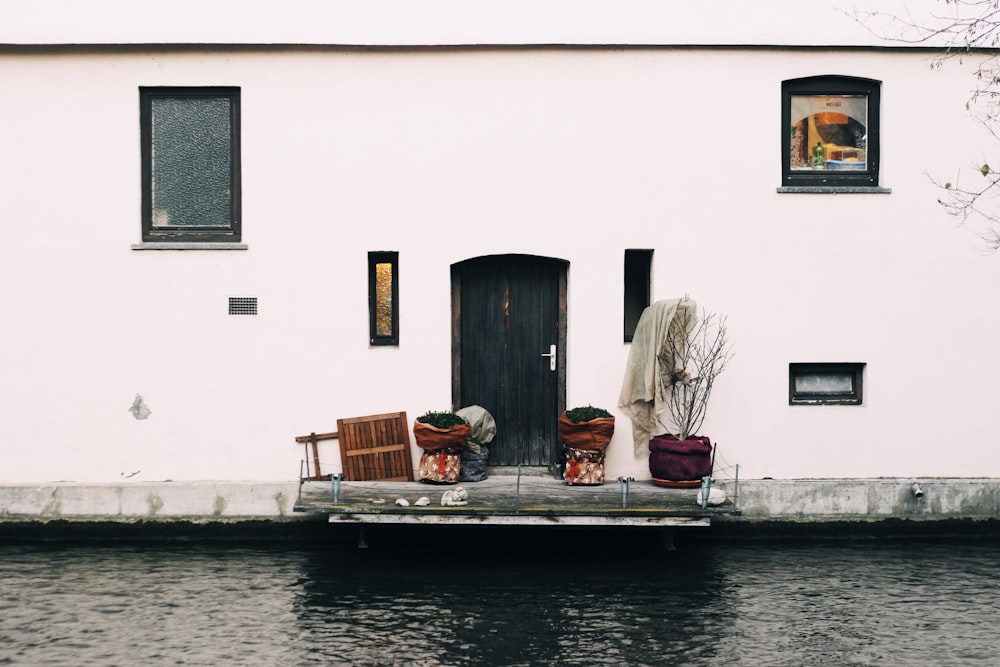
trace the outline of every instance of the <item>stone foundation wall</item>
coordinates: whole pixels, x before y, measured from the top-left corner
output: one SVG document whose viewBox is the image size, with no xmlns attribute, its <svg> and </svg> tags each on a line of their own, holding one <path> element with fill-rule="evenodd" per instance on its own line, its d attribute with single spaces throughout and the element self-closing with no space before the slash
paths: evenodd
<svg viewBox="0 0 1000 667">
<path fill-rule="evenodd" d="M 299 484 L 294 482 L 177 482 L 121 484 L 91 484 L 57 483 L 0 485 L 0 523 L 49 522 L 191 522 L 195 523 L 268 522 L 292 522 L 307 518 L 293 511 Z M 880 478 L 858 479 L 750 480 L 717 484 L 740 511 L 738 515 L 724 518 L 725 523 L 792 523 L 865 522 L 902 519 L 914 521 L 981 520 L 1000 519 L 1000 478 Z"/>
</svg>

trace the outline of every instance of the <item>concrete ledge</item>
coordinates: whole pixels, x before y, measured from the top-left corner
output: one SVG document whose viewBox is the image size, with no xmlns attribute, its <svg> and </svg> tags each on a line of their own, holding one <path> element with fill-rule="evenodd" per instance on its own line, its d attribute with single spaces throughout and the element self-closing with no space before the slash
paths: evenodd
<svg viewBox="0 0 1000 667">
<path fill-rule="evenodd" d="M 0 522 L 47 521 L 92 521 L 115 522 L 160 521 L 213 522 L 263 520 L 299 520 L 299 515 L 293 516 L 293 508 L 298 492 L 298 482 L 164 482 L 125 484 L 89 484 L 59 483 L 0 485 Z"/>
<path fill-rule="evenodd" d="M 1000 480 L 992 478 L 878 478 L 865 479 L 750 480 L 739 484 L 737 503 L 742 515 L 737 521 L 751 522 L 770 521 L 810 522 L 859 521 L 902 519 L 927 521 L 951 519 L 1000 519 Z M 922 495 L 914 493 L 914 483 Z M 735 490 L 726 486 L 730 496 Z"/>
<path fill-rule="evenodd" d="M 156 522 L 218 523 L 257 521 L 290 522 L 315 518 L 292 511 L 298 494 L 298 482 L 180 482 L 100 484 L 57 483 L 0 485 L 0 523 L 49 522 L 108 522 L 115 523 Z M 713 519 L 713 524 L 869 522 L 896 519 L 911 521 L 972 520 L 1000 520 L 1000 478 L 879 478 L 855 479 L 740 480 L 736 502 L 741 515 Z M 737 492 L 733 482 L 717 483 L 732 501 Z M 923 495 L 915 495 L 912 485 L 917 484 Z"/>
</svg>

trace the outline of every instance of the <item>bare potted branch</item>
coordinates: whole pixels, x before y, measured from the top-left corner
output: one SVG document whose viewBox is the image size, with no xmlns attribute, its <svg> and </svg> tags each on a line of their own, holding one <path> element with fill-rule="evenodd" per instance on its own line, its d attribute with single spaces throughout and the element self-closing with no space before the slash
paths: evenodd
<svg viewBox="0 0 1000 667">
<path fill-rule="evenodd" d="M 669 328 L 657 358 L 657 367 L 661 377 L 666 409 L 658 418 L 668 433 L 651 437 L 649 444 L 649 467 L 654 482 L 666 486 L 698 486 L 702 477 L 711 475 L 713 464 L 713 448 L 709 437 L 697 434 L 704 421 L 715 380 L 725 369 L 732 356 L 725 317 L 712 313 L 704 313 L 700 320 L 694 310 L 678 309 L 674 325 Z"/>
</svg>

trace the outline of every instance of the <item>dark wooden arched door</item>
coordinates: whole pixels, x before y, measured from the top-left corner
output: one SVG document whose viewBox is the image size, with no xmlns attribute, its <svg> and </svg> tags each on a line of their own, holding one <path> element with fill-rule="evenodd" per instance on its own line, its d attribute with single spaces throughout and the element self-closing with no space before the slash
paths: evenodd
<svg viewBox="0 0 1000 667">
<path fill-rule="evenodd" d="M 568 264 L 562 260 L 522 255 L 503 255 L 476 258 L 452 266 L 453 403 L 458 407 L 480 405 L 492 414 L 497 424 L 497 434 L 490 448 L 490 465 L 547 465 L 555 460 L 558 452 L 557 417 L 565 407 L 566 280 Z"/>
</svg>

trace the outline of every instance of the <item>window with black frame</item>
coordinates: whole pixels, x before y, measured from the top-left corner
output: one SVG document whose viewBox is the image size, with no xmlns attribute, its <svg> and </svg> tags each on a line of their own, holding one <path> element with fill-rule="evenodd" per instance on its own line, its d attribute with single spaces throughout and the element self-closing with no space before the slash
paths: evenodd
<svg viewBox="0 0 1000 667">
<path fill-rule="evenodd" d="M 147 243 L 166 242 L 236 243 L 241 240 L 240 209 L 240 89 L 231 87 L 145 87 L 140 89 L 140 117 L 142 172 L 142 240 Z"/>
<path fill-rule="evenodd" d="M 368 253 L 370 344 L 374 346 L 399 345 L 399 324 L 398 303 L 399 288 L 398 251 L 374 251 Z"/>
<path fill-rule="evenodd" d="M 789 363 L 789 405 L 861 405 L 863 400 L 863 373 L 866 363 L 850 362 L 825 362 L 821 363 Z"/>
<path fill-rule="evenodd" d="M 880 142 L 879 137 L 880 81 L 862 78 L 839 76 L 818 76 L 782 81 L 782 191 L 829 191 L 888 192 L 879 186 Z"/>
<path fill-rule="evenodd" d="M 638 322 L 644 309 L 650 305 L 650 293 L 651 271 L 653 249 L 626 249 L 624 256 L 624 342 L 631 342 Z"/>
</svg>

